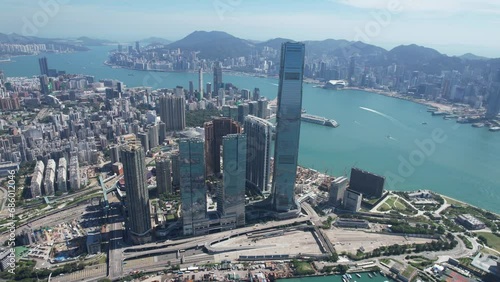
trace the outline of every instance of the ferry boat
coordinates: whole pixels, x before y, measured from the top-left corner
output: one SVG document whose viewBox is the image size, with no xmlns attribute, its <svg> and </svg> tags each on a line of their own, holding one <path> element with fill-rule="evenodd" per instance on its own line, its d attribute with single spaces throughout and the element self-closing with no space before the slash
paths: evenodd
<svg viewBox="0 0 500 282">
<path fill-rule="evenodd" d="M 333 127 L 335 128 L 339 126 L 339 125 L 335 120 L 331 119 L 327 119 L 323 117 L 316 116 L 308 114 L 302 114 L 301 116 L 301 120 L 306 122 L 313 123 L 329 127 Z"/>
<path fill-rule="evenodd" d="M 7 57 L 6 59 L 5 57 L 3 58 L 0 57 L 0 63 L 3 62 L 11 62 L 11 58 Z"/>
<path fill-rule="evenodd" d="M 499 131 L 500 131 L 500 127 L 494 126 L 496 127 L 490 127 L 489 130 L 490 131 L 494 132 Z"/>
</svg>

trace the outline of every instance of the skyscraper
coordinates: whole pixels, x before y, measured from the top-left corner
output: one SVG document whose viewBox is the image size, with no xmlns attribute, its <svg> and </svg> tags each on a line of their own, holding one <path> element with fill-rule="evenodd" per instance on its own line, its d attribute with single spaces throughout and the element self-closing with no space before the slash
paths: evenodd
<svg viewBox="0 0 500 282">
<path fill-rule="evenodd" d="M 259 191 L 262 193 L 268 193 L 270 189 L 268 188 L 270 173 L 270 164 L 271 144 L 272 130 L 273 126 L 269 121 L 250 115 L 245 117 L 244 126 L 244 132 L 247 136 L 247 159 L 246 182 L 246 187 Z"/>
<path fill-rule="evenodd" d="M 486 118 L 488 119 L 492 119 L 496 117 L 500 112 L 500 70 L 499 68 L 493 78 L 487 103 L 487 107 Z"/>
<path fill-rule="evenodd" d="M 139 52 L 140 54 L 140 45 L 139 41 L 136 41 L 135 44 L 135 48 L 138 54 Z"/>
<path fill-rule="evenodd" d="M 49 74 L 47 59 L 46 57 L 42 57 L 44 58 L 39 58 L 39 62 L 40 72 L 43 77 L 43 75 L 48 76 Z"/>
<path fill-rule="evenodd" d="M 156 160 L 156 177 L 157 187 L 158 193 L 163 194 L 172 194 L 173 192 L 172 186 L 171 169 L 171 162 L 169 157 L 162 157 Z"/>
<path fill-rule="evenodd" d="M 279 81 L 279 87 L 277 101 L 278 108 L 276 118 L 277 122 L 276 133 L 274 161 L 273 182 L 273 202 L 275 210 L 279 212 L 286 212 L 297 208 L 294 197 L 294 191 L 297 167 L 299 144 L 302 103 L 302 87 L 304 63 L 305 51 L 305 45 L 302 43 L 287 42 L 282 44 Z"/>
<path fill-rule="evenodd" d="M 206 219 L 207 207 L 207 203 L 205 183 L 204 146 L 203 140 L 199 139 L 182 139 L 179 143 L 180 186 L 180 190 L 182 206 L 183 234 L 188 235 L 197 234 L 198 230 L 208 228 Z"/>
<path fill-rule="evenodd" d="M 236 134 L 241 132 L 241 128 L 238 123 L 233 120 L 229 118 L 217 118 L 204 124 L 205 134 L 205 144 L 206 166 L 206 170 L 207 176 L 210 175 L 219 174 L 221 171 L 220 151 L 222 145 L 223 137 L 229 134 Z"/>
<path fill-rule="evenodd" d="M 337 178 L 332 181 L 331 182 L 329 192 L 329 202 L 334 206 L 340 206 L 344 197 L 344 195 L 348 185 L 348 180 L 347 178 L 342 176 Z"/>
<path fill-rule="evenodd" d="M 125 220 L 125 224 L 127 236 L 130 241 L 135 244 L 142 244 L 151 241 L 151 223 L 149 201 L 149 196 L 146 184 L 146 175 L 145 154 L 143 148 L 139 145 L 135 143 L 131 143 L 122 146 L 120 152 L 120 157 L 123 164 L 124 176 L 127 199 L 126 205 L 127 211 L 127 215 Z"/>
<path fill-rule="evenodd" d="M 167 96 L 161 96 L 159 100 L 160 111 L 160 115 L 161 121 L 165 123 L 167 131 L 179 131 L 185 129 L 185 98 L 181 96 L 165 95 Z"/>
<path fill-rule="evenodd" d="M 349 64 L 347 80 L 348 80 L 348 84 L 351 85 L 355 70 L 355 57 L 353 56 L 352 55 L 349 59 Z"/>
<path fill-rule="evenodd" d="M 203 97 L 203 70 L 200 66 L 199 72 L 198 83 L 199 97 L 197 97 L 199 101 L 201 101 Z"/>
<path fill-rule="evenodd" d="M 219 94 L 219 90 L 222 86 L 222 67 L 220 62 L 216 62 L 214 63 L 213 72 L 213 82 L 214 80 L 213 86 L 213 90 L 214 96 L 220 95 Z"/>
<path fill-rule="evenodd" d="M 219 188 L 217 209 L 223 217 L 230 217 L 235 219 L 236 225 L 238 227 L 245 225 L 245 186 L 247 137 L 243 134 L 230 134 L 223 137 L 223 186 Z"/>
</svg>

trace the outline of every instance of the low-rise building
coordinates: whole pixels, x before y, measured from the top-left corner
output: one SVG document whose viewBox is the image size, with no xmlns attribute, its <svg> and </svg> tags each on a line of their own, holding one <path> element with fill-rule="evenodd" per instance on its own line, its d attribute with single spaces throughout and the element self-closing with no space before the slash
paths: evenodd
<svg viewBox="0 0 500 282">
<path fill-rule="evenodd" d="M 481 221 L 473 216 L 469 214 L 465 214 L 463 215 L 459 215 L 456 219 L 457 222 L 465 227 L 470 230 L 477 230 L 486 228 L 486 225 Z"/>
</svg>

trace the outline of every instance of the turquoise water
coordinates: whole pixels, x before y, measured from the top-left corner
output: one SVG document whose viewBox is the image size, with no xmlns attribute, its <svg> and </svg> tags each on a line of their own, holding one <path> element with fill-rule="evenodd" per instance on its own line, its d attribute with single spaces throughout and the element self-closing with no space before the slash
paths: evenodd
<svg viewBox="0 0 500 282">
<path fill-rule="evenodd" d="M 445 120 L 440 117 L 432 117 L 423 105 L 360 91 L 334 91 L 315 88 L 311 85 L 304 84 L 303 106 L 309 113 L 323 116 L 337 120 L 341 126 L 337 128 L 329 128 L 307 123 L 302 123 L 299 158 L 299 164 L 338 176 L 348 172 L 353 165 L 398 181 L 388 181 L 386 188 L 395 190 L 430 189 L 500 214 L 500 132 L 489 132 L 486 128 L 477 129 L 467 125 L 459 125 L 453 120 Z M 187 88 L 190 80 L 196 83 L 197 73 L 171 73 L 145 72 L 110 68 L 103 64 L 111 47 L 97 47 L 87 52 L 68 54 L 47 54 L 49 67 L 73 73 L 93 74 L 98 79 L 110 78 L 120 80 L 129 86 L 173 87 L 181 85 Z M 251 89 L 259 87 L 263 96 L 274 99 L 277 93 L 277 79 L 228 75 L 224 74 L 223 82 L 232 82 L 236 87 Z M 39 74 L 37 57 L 13 57 L 14 62 L 0 64 L 7 76 L 30 76 Z M 415 144 L 424 140 L 432 140 L 433 134 L 437 129 L 441 134 L 433 143 L 435 148 L 427 155 Z M 408 161 L 410 156 L 414 157 L 413 171 L 401 174 L 398 169 L 403 159 Z M 207 73 L 203 76 L 206 83 L 212 81 L 212 75 Z"/>
<path fill-rule="evenodd" d="M 314 277 L 296 278 L 282 279 L 278 279 L 279 281 L 288 282 L 342 282 L 342 275 L 330 275 L 328 276 L 318 276 Z M 361 277 L 362 278 L 358 278 L 355 274 L 351 274 L 352 278 L 350 282 L 374 282 L 395 281 L 391 279 L 380 275 L 379 273 L 371 278 L 365 273 L 360 273 Z"/>
</svg>

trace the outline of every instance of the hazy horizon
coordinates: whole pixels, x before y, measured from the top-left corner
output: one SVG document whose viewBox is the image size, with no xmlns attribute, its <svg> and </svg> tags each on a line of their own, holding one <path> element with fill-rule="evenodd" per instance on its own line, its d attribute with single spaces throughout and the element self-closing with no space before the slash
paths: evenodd
<svg viewBox="0 0 500 282">
<path fill-rule="evenodd" d="M 435 49 L 450 56 L 458 56 L 468 53 L 491 58 L 500 58 L 500 38 L 497 37 L 495 28 L 500 22 L 500 2 L 493 0 L 442 0 L 438 2 L 429 0 L 414 1 L 410 0 L 314 0 L 306 3 L 294 0 L 277 0 L 270 3 L 259 0 L 250 1 L 238 0 L 219 0 L 209 1 L 189 0 L 173 3 L 158 3 L 152 0 L 138 2 L 130 0 L 113 0 L 105 1 L 90 0 L 83 2 L 72 0 L 42 0 L 34 3 L 27 0 L 2 0 L 3 8 L 0 12 L 0 32 L 51 38 L 76 38 L 84 36 L 121 42 L 130 42 L 154 36 L 176 41 L 196 30 L 212 30 L 223 31 L 243 39 L 263 41 L 278 37 L 287 38 L 299 41 L 333 39 L 358 40 L 390 50 L 399 45 L 415 44 Z"/>
</svg>

